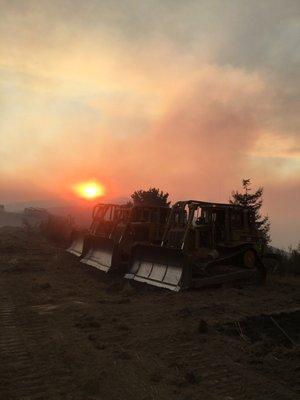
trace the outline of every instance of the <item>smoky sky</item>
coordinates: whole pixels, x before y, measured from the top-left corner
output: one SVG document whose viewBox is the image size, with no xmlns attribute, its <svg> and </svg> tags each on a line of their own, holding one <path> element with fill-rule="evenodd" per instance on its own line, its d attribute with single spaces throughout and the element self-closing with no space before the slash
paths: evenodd
<svg viewBox="0 0 300 400">
<path fill-rule="evenodd" d="M 299 217 L 300 183 L 299 72 L 300 1 L 214 1 L 178 1 L 174 0 L 154 1 L 46 0 L 0 1 L 0 202 L 67 197 L 70 186 L 80 180 L 96 178 L 106 185 L 111 196 L 127 196 L 133 189 L 160 186 L 171 193 L 173 200 L 193 197 L 208 200 L 227 201 L 231 190 L 239 188 L 242 178 L 252 178 L 253 187 L 265 186 L 265 212 L 271 216 L 274 243 L 282 245 L 296 244 L 300 237 Z"/>
</svg>

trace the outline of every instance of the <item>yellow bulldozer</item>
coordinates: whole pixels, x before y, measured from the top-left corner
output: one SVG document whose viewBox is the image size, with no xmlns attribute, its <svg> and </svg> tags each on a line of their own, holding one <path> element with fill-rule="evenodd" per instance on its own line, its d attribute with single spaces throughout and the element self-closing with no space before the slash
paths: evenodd
<svg viewBox="0 0 300 400">
<path fill-rule="evenodd" d="M 125 207 L 118 209 L 118 218 L 116 218 L 109 235 L 105 236 L 96 232 L 90 235 L 90 242 L 89 249 L 86 253 L 81 262 L 94 267 L 105 272 L 111 272 L 115 271 L 124 274 L 127 270 L 133 247 L 138 244 L 160 244 L 170 209 L 169 207 L 159 206 L 134 206 L 130 207 Z M 103 220 L 99 225 L 103 224 Z"/>
<path fill-rule="evenodd" d="M 124 216 L 124 214 L 128 213 L 128 208 L 123 205 L 99 203 L 94 208 L 92 214 L 92 222 L 88 230 L 81 230 L 77 229 L 72 231 L 71 238 L 71 244 L 67 251 L 72 254 L 81 257 L 85 256 L 90 249 L 93 245 L 95 238 L 101 237 L 105 238 L 109 238 L 115 226 Z"/>
<path fill-rule="evenodd" d="M 160 245 L 150 244 L 137 244 L 132 248 L 131 259 L 129 263 L 129 270 L 125 278 L 176 291 L 193 287 L 216 285 L 241 279 L 261 281 L 265 279 L 265 269 L 261 259 L 259 244 L 260 238 L 257 230 L 253 213 L 250 209 L 230 204 L 213 203 L 194 200 L 176 202 L 171 210 Z"/>
</svg>

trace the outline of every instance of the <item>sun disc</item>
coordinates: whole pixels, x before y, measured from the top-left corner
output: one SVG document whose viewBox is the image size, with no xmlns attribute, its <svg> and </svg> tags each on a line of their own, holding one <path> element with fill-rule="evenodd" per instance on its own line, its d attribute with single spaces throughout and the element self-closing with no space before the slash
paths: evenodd
<svg viewBox="0 0 300 400">
<path fill-rule="evenodd" d="M 96 181 L 86 181 L 88 182 L 83 182 L 79 183 L 74 186 L 74 191 L 76 195 L 80 197 L 88 200 L 92 200 L 102 196 L 105 194 L 105 190 L 104 186 L 100 183 Z"/>
</svg>

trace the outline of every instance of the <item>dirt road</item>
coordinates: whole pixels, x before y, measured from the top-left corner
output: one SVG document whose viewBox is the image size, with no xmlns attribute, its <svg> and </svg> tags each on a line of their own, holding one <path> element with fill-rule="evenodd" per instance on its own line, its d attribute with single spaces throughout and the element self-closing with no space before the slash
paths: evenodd
<svg viewBox="0 0 300 400">
<path fill-rule="evenodd" d="M 291 277 L 271 277 L 266 287 L 244 286 L 229 286 L 216 289 L 175 293 L 134 286 L 123 280 L 109 277 L 78 262 L 77 259 L 38 236 L 29 235 L 20 228 L 0 228 L 0 399 L 30 400 L 43 399 L 110 399 L 114 400 L 153 399 L 173 400 L 220 399 L 297 399 L 300 393 L 299 332 L 299 279 Z"/>
</svg>

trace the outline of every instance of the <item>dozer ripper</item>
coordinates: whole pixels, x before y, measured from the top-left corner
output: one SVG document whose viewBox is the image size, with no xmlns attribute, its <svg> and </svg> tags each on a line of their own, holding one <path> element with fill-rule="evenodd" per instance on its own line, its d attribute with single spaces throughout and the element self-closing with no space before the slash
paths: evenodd
<svg viewBox="0 0 300 400">
<path fill-rule="evenodd" d="M 253 212 L 249 209 L 234 205 L 213 203 L 189 200 L 190 201 L 180 201 L 173 205 L 160 246 L 139 244 L 133 247 L 129 271 L 125 278 L 176 291 L 189 288 L 211 286 L 242 279 L 265 280 L 265 269 L 260 257 L 259 244 L 259 237 L 256 227 Z"/>
<path fill-rule="evenodd" d="M 118 220 L 127 209 L 126 207 L 120 205 L 114 204 L 107 204 L 99 203 L 94 207 L 92 215 L 92 222 L 90 228 L 87 230 L 73 230 L 71 237 L 71 246 L 66 250 L 69 252 L 79 257 L 81 257 L 85 255 L 93 244 L 94 238 L 95 236 L 100 237 L 109 237 L 114 226 Z"/>
<path fill-rule="evenodd" d="M 118 272 L 123 274 L 127 272 L 128 264 L 133 246 L 138 243 L 143 244 L 160 244 L 167 220 L 170 208 L 161 206 L 142 206 L 134 206 L 129 209 L 125 209 L 120 217 L 115 224 L 109 236 L 110 237 L 102 237 L 97 234 L 93 235 L 93 237 L 90 248 L 86 255 L 81 262 L 94 267 L 105 272 Z"/>
</svg>

